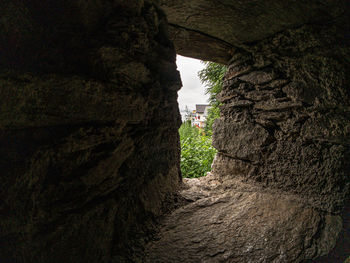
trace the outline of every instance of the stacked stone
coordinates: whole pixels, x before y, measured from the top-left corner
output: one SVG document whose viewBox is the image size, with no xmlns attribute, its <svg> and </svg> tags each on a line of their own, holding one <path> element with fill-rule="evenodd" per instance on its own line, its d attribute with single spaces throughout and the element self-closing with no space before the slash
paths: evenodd
<svg viewBox="0 0 350 263">
<path fill-rule="evenodd" d="M 329 43 L 324 43 L 322 38 L 316 39 L 311 28 L 304 28 L 293 31 L 282 33 L 257 45 L 253 53 L 238 52 L 231 61 L 225 78 L 223 90 L 218 98 L 223 104 L 220 118 L 215 122 L 213 144 L 219 151 L 218 157 L 214 165 L 214 172 L 221 174 L 244 174 L 245 179 L 256 181 L 268 187 L 300 194 L 309 202 L 320 209 L 330 212 L 339 212 L 349 194 L 350 102 L 348 82 L 348 68 L 337 59 L 336 53 L 344 48 L 341 44 L 333 47 L 332 53 L 326 50 Z M 227 169 L 219 163 L 225 160 Z M 284 51 L 295 49 L 288 54 Z M 284 34 L 292 34 L 288 39 Z"/>
<path fill-rule="evenodd" d="M 349 68 L 345 58 L 349 56 L 349 49 L 342 35 L 338 35 L 330 28 L 305 26 L 298 29 L 288 30 L 251 46 L 250 52 L 238 50 L 230 62 L 224 81 L 223 89 L 218 99 L 222 102 L 221 115 L 214 126 L 213 144 L 219 151 L 213 165 L 213 173 L 223 178 L 236 178 L 247 183 L 260 186 L 269 191 L 296 195 L 300 197 L 301 202 L 319 211 L 322 219 L 320 223 L 320 234 L 326 228 L 333 229 L 330 235 L 337 236 L 340 230 L 339 221 L 332 215 L 341 215 L 344 207 L 349 198 L 350 154 L 350 117 Z M 317 255 L 327 254 L 335 244 L 333 239 L 333 245 Z M 349 227 L 346 223 L 342 228 L 347 234 Z M 333 219 L 326 218 L 331 214 Z M 345 57 L 338 57 L 341 53 Z"/>
</svg>

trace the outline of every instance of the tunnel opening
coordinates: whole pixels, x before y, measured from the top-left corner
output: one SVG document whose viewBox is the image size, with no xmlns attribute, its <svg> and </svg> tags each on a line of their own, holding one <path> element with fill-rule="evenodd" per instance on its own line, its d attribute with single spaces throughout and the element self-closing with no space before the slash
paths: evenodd
<svg viewBox="0 0 350 263">
<path fill-rule="evenodd" d="M 214 121 L 219 117 L 220 105 L 216 98 L 222 87 L 222 80 L 226 67 L 217 63 L 201 61 L 177 55 L 177 65 L 182 81 L 182 87 L 178 94 L 178 101 L 182 124 L 179 129 L 181 153 L 180 165 L 182 177 L 187 178 L 196 178 L 204 176 L 211 170 L 212 163 L 217 151 L 212 145 L 213 125 Z"/>
<path fill-rule="evenodd" d="M 300 262 L 317 259 L 330 253 L 335 244 L 334 256 L 339 263 L 349 255 L 349 210 L 342 216 L 341 212 L 349 196 L 350 129 L 349 124 L 349 58 L 347 1 L 301 1 L 283 0 L 255 1 L 256 5 L 241 1 L 216 1 L 202 0 L 176 1 L 43 1 L 18 1 L 1 2 L 0 85 L 0 156 L 1 183 L 0 196 L 0 261 L 25 263 L 98 262 Z M 216 121 L 214 145 L 219 150 L 210 175 L 189 180 L 180 180 L 180 157 L 178 131 L 180 118 L 176 95 L 181 85 L 175 62 L 176 53 L 229 64 L 220 101 L 222 105 L 220 118 Z M 178 208 L 175 201 L 180 195 L 187 203 Z"/>
<path fill-rule="evenodd" d="M 236 49 L 228 63 L 223 90 L 219 96 L 222 112 L 216 123 L 214 145 L 219 150 L 208 176 L 192 179 L 185 179 L 180 194 L 188 203 L 170 215 L 160 233 L 161 239 L 155 242 L 150 258 L 155 260 L 158 256 L 175 261 L 183 261 L 189 256 L 193 257 L 194 261 L 215 259 L 234 263 L 238 255 L 256 262 L 275 260 L 277 262 L 302 262 L 326 255 L 331 251 L 341 254 L 338 258 L 339 263 L 347 256 L 342 247 L 343 238 L 337 243 L 338 237 L 343 235 L 348 226 L 342 224 L 340 211 L 347 200 L 340 198 L 341 191 L 348 193 L 348 186 L 333 192 L 328 187 L 320 189 L 320 185 L 338 185 L 346 181 L 348 165 L 346 160 L 349 153 L 347 146 L 338 148 L 332 146 L 334 141 L 323 142 L 314 132 L 331 128 L 328 123 L 314 126 L 320 121 L 319 108 L 313 108 L 324 95 L 315 90 L 329 90 L 330 85 L 317 82 L 329 76 L 323 75 L 324 70 L 333 70 L 331 65 L 322 65 L 317 61 L 324 59 L 335 61 L 325 56 L 321 59 L 311 52 L 304 56 L 301 51 L 305 42 L 312 41 L 305 38 L 313 29 L 303 27 L 292 32 L 281 32 L 272 37 L 254 44 L 247 49 Z M 287 39 L 294 33 L 300 48 L 297 58 L 290 58 L 285 51 L 289 50 L 291 43 Z M 326 156 L 329 161 L 338 165 L 340 173 L 333 177 L 324 169 L 325 159 L 319 156 Z M 305 67 L 294 70 L 305 63 L 305 59 L 314 66 L 313 77 L 309 79 L 310 69 Z M 277 237 L 277 247 L 270 246 L 269 240 L 276 238 L 276 234 L 282 238 Z M 338 157 L 328 155 L 334 150 Z M 311 236 L 301 241 L 300 236 Z M 322 103 L 330 99 L 327 94 Z M 168 251 L 173 251 L 169 257 Z"/>
</svg>

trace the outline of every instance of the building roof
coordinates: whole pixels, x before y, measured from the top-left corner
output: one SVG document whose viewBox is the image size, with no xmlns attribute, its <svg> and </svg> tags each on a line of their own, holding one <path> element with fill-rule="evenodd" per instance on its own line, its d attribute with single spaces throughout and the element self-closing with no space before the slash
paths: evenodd
<svg viewBox="0 0 350 263">
<path fill-rule="evenodd" d="M 196 104 L 196 112 L 199 113 L 204 113 L 206 107 L 211 106 L 208 104 Z"/>
</svg>

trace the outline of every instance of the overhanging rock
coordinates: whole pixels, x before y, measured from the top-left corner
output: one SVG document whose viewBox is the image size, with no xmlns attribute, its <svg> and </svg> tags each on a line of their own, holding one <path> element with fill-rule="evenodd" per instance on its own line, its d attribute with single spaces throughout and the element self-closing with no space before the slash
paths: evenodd
<svg viewBox="0 0 350 263">
<path fill-rule="evenodd" d="M 171 1 L 165 0 L 160 0 L 160 5 L 167 15 L 170 26 L 171 39 L 174 41 L 176 48 L 178 54 L 195 58 L 213 61 L 220 63 L 227 63 L 230 58 L 230 54 L 233 47 L 243 47 L 248 43 L 264 39 L 286 29 L 297 27 L 301 25 L 313 22 L 321 23 L 328 22 L 341 17 L 346 9 L 346 1 L 342 0 L 330 1 L 319 1 L 315 0 L 305 1 L 283 0 L 258 0 L 250 1 L 228 0 L 220 0 L 216 1 L 208 0 L 187 0 L 189 1 L 175 0 Z"/>
</svg>

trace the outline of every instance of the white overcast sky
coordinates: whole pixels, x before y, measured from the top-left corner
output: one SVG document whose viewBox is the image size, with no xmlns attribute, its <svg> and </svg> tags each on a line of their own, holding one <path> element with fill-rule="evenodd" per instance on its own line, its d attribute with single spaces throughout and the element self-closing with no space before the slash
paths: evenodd
<svg viewBox="0 0 350 263">
<path fill-rule="evenodd" d="M 195 104 L 208 104 L 207 99 L 208 101 L 209 96 L 204 94 L 205 90 L 205 87 L 200 81 L 198 74 L 199 71 L 204 68 L 204 64 L 203 64 L 198 60 L 177 55 L 177 66 L 181 76 L 183 86 L 178 93 L 178 100 L 180 111 L 184 110 L 186 106 L 191 110 L 195 110 Z"/>
</svg>

